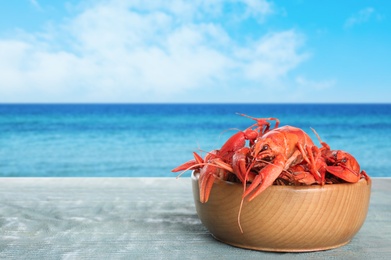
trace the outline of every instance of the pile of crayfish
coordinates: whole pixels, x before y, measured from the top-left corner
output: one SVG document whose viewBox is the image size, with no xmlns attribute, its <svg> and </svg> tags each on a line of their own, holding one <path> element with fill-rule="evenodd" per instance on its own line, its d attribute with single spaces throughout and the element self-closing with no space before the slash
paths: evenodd
<svg viewBox="0 0 391 260">
<path fill-rule="evenodd" d="M 370 179 L 364 170 L 360 171 L 360 166 L 356 159 L 349 153 L 341 150 L 332 150 L 328 144 L 321 140 L 320 136 L 312 129 L 320 143 L 319 147 L 315 145 L 308 134 L 299 128 L 287 125 L 279 127 L 280 121 L 276 118 L 254 118 L 240 113 L 256 122 L 245 129 L 234 134 L 224 143 L 220 149 L 208 152 L 203 159 L 198 153 L 193 152 L 193 159 L 173 169 L 172 172 L 192 170 L 199 174 L 200 202 L 204 203 L 208 201 L 211 190 L 216 179 L 242 183 L 244 187 L 243 197 L 251 201 L 271 185 L 322 185 L 346 182 L 354 183 L 365 177 L 369 184 Z"/>
</svg>

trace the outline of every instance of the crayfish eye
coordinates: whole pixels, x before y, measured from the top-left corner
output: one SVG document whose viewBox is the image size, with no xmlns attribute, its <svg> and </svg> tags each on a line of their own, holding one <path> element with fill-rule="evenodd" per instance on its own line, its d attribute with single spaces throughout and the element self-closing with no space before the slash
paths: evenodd
<svg viewBox="0 0 391 260">
<path fill-rule="evenodd" d="M 265 144 L 265 146 L 264 144 L 261 150 L 261 152 L 269 149 L 269 145 Z"/>
<path fill-rule="evenodd" d="M 347 162 L 347 158 L 343 158 L 341 161 L 342 163 L 346 163 Z"/>
</svg>

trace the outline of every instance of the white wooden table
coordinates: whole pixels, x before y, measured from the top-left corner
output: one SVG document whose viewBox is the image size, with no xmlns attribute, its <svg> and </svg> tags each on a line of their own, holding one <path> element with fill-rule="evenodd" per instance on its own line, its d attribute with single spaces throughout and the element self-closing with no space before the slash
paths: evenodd
<svg viewBox="0 0 391 260">
<path fill-rule="evenodd" d="M 272 257 L 278 259 L 323 259 L 327 258 L 348 259 L 391 259 L 391 178 L 373 178 L 371 201 L 367 219 L 360 231 L 348 245 L 333 250 L 305 253 L 275 253 L 246 250 L 230 246 L 214 240 L 198 219 L 193 202 L 190 177 L 178 179 L 172 178 L 0 178 L 0 259 L 213 259 L 259 259 Z"/>
</svg>

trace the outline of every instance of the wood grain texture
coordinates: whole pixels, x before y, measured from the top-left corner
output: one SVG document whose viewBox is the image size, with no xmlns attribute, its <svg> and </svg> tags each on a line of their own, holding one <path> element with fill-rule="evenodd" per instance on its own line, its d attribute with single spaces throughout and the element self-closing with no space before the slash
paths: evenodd
<svg viewBox="0 0 391 260">
<path fill-rule="evenodd" d="M 248 250 L 228 245 L 215 240 L 198 218 L 193 199 L 191 178 L 9 178 L 0 178 L 0 259 L 236 259 L 285 259 L 289 260 L 314 259 L 391 259 L 391 178 L 373 178 L 371 199 L 367 218 L 360 230 L 347 245 L 331 250 L 315 252 L 295 253 L 279 253 Z"/>
<path fill-rule="evenodd" d="M 344 184 L 304 186 L 271 186 L 250 202 L 244 201 L 239 221 L 244 233 L 239 229 L 238 216 L 243 190 L 243 185 L 219 181 L 215 182 L 208 203 L 199 203 L 199 192 L 198 179 L 193 177 L 193 191 L 197 212 L 202 222 L 217 240 L 236 246 L 258 250 L 284 252 L 295 252 L 324 250 L 335 248 L 347 244 L 359 230 L 362 226 L 366 218 L 370 199 L 371 183 L 364 180 L 354 184 Z"/>
</svg>

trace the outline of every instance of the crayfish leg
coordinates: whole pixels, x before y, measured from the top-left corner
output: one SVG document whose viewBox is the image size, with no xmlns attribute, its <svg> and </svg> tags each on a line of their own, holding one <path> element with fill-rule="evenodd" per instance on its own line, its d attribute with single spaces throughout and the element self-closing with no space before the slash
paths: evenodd
<svg viewBox="0 0 391 260">
<path fill-rule="evenodd" d="M 187 170 L 192 168 L 191 167 L 196 165 L 197 164 L 196 160 L 192 159 L 193 160 L 190 160 L 175 168 L 171 170 L 171 172 L 175 172 Z"/>
<path fill-rule="evenodd" d="M 214 183 L 215 177 L 216 167 L 212 165 L 207 165 L 200 171 L 199 182 L 199 183 L 200 203 L 205 203 L 208 201 L 210 194 L 212 188 Z"/>
<path fill-rule="evenodd" d="M 339 166 L 327 166 L 326 168 L 327 172 L 328 172 L 337 177 L 342 179 L 347 182 L 354 183 L 359 181 L 361 175 L 345 167 Z"/>
<path fill-rule="evenodd" d="M 272 185 L 275 180 L 276 180 L 283 170 L 284 168 L 285 160 L 283 160 L 282 156 L 278 155 L 274 160 L 273 164 L 270 164 L 261 169 L 261 170 L 254 180 L 250 185 L 245 191 L 243 195 L 243 198 L 249 196 L 248 200 L 250 201 L 252 200 L 261 193 L 267 188 Z"/>
<path fill-rule="evenodd" d="M 364 177 L 369 185 L 370 182 L 371 184 L 371 178 L 367 174 L 365 170 L 362 170 L 360 174 L 360 176 L 364 176 Z"/>
</svg>

